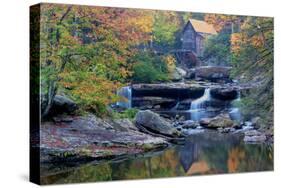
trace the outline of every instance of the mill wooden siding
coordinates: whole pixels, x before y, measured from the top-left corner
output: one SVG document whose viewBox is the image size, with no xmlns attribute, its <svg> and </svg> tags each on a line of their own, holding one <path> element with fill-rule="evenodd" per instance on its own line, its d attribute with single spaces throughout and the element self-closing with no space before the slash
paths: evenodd
<svg viewBox="0 0 281 188">
<path fill-rule="evenodd" d="M 189 50 L 193 52 L 198 56 L 202 56 L 203 54 L 204 48 L 204 44 L 207 37 L 215 33 L 209 33 L 197 32 L 190 21 L 188 21 L 188 22 L 184 29 L 182 37 L 182 49 L 185 50 Z M 210 27 L 210 25 L 207 26 Z"/>
<path fill-rule="evenodd" d="M 191 51 L 196 52 L 196 33 L 192 26 L 189 22 L 183 34 L 182 43 L 182 48 L 186 50 L 190 50 Z"/>
</svg>

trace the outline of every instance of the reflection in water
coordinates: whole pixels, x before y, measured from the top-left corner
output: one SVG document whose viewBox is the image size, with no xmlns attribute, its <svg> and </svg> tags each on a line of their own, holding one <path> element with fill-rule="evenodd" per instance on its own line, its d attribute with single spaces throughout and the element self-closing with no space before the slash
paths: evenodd
<svg viewBox="0 0 281 188">
<path fill-rule="evenodd" d="M 62 171 L 56 172 L 51 167 L 46 170 L 41 178 L 43 184 L 66 183 L 91 182 L 100 181 L 134 179 L 151 178 L 163 177 L 184 176 L 204 174 L 231 173 L 241 172 L 262 171 L 273 170 L 273 149 L 272 145 L 262 144 L 246 144 L 240 141 L 242 140 L 236 137 L 227 135 L 209 134 L 204 133 L 204 136 L 193 136 L 188 140 L 187 140 L 185 145 L 169 148 L 164 151 L 148 157 L 130 158 L 129 159 L 117 162 L 106 162 L 98 165 L 88 164 L 84 164 L 74 168 L 67 168 Z"/>
</svg>

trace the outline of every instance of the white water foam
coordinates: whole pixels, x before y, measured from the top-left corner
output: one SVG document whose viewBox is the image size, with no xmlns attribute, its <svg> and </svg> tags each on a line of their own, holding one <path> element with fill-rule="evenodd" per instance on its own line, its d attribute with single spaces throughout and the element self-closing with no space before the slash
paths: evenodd
<svg viewBox="0 0 281 188">
<path fill-rule="evenodd" d="M 115 104 L 118 106 L 124 108 L 131 108 L 132 104 L 131 105 L 132 97 L 132 90 L 130 86 L 126 86 L 124 87 L 123 87 L 119 90 L 117 91 L 117 95 L 126 99 L 126 101 L 119 101 Z"/>
<path fill-rule="evenodd" d="M 196 121 L 200 120 L 201 117 L 204 116 L 205 112 L 204 106 L 206 102 L 211 100 L 210 89 L 211 88 L 206 88 L 204 92 L 203 96 L 193 101 L 192 101 L 189 112 L 190 112 L 191 116 L 191 119 Z"/>
</svg>

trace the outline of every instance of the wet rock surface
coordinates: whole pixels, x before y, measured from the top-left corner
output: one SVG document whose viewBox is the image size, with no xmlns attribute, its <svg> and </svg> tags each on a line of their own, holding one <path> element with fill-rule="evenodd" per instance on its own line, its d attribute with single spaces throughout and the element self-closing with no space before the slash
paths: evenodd
<svg viewBox="0 0 281 188">
<path fill-rule="evenodd" d="M 139 111 L 136 115 L 135 121 L 136 125 L 146 128 L 149 131 L 153 132 L 153 133 L 162 135 L 170 137 L 177 137 L 181 134 L 172 126 L 171 122 L 170 122 L 162 117 L 160 117 L 160 115 L 149 110 L 145 110 L 143 111 Z"/>
<path fill-rule="evenodd" d="M 194 79 L 195 77 L 195 69 L 194 68 L 192 69 L 188 69 L 187 68 L 186 73 L 184 77 L 186 79 Z"/>
<path fill-rule="evenodd" d="M 257 117 L 248 122 L 237 124 L 230 117 L 228 113 L 225 113 L 225 109 L 229 107 L 231 101 L 237 98 L 238 92 L 248 87 L 232 84 L 225 84 L 213 83 L 202 81 L 186 81 L 181 83 L 138 84 L 132 84 L 132 105 L 142 110 L 137 113 L 134 121 L 127 119 L 112 119 L 106 118 L 102 119 L 93 115 L 81 116 L 76 116 L 64 115 L 73 113 L 77 108 L 76 104 L 72 101 L 61 96 L 56 96 L 54 103 L 55 112 L 53 118 L 47 122 L 42 122 L 40 133 L 41 141 L 40 145 L 41 157 L 41 162 L 72 161 L 91 160 L 111 159 L 125 155 L 134 155 L 165 148 L 171 143 L 175 143 L 184 137 L 187 138 L 191 135 L 203 134 L 207 131 L 214 131 L 218 134 L 243 134 L 245 142 L 251 143 L 256 142 L 263 142 L 273 137 L 273 130 L 267 134 L 263 134 L 259 129 L 262 125 L 259 117 Z M 191 103 L 195 100 L 203 96 L 206 89 L 210 89 L 211 100 L 206 101 L 202 107 L 207 112 L 221 113 L 194 121 L 189 117 L 184 116 L 191 107 Z M 169 111 L 175 111 L 177 116 L 165 118 L 159 115 L 162 109 Z M 62 116 L 59 111 L 65 111 Z M 150 109 L 155 111 L 146 110 L 144 109 Z"/>
<path fill-rule="evenodd" d="M 182 123 L 182 127 L 185 128 L 190 128 L 194 129 L 198 127 L 200 125 L 198 123 L 192 120 L 187 120 L 183 122 Z"/>
<path fill-rule="evenodd" d="M 132 94 L 133 98 L 137 97 L 152 96 L 168 98 L 176 99 L 195 98 L 201 97 L 203 95 L 205 88 L 204 86 L 196 83 L 160 83 L 158 84 L 133 84 L 132 87 Z"/>
<path fill-rule="evenodd" d="M 212 66 L 200 66 L 202 67 L 197 67 L 195 70 L 195 77 L 198 79 L 205 79 L 210 81 L 219 82 L 217 81 L 224 82 L 228 82 L 230 81 L 229 77 L 230 73 L 230 67 Z"/>
<path fill-rule="evenodd" d="M 237 98 L 238 96 L 238 92 L 236 88 L 228 87 L 230 88 L 217 88 L 211 89 L 210 93 L 215 99 L 224 100 L 233 100 Z"/>
<path fill-rule="evenodd" d="M 54 116 L 60 114 L 72 114 L 75 110 L 79 109 L 78 108 L 75 102 L 68 98 L 64 96 L 60 95 L 56 95 L 54 98 L 52 107 L 51 108 L 49 114 L 50 116 Z"/>
<path fill-rule="evenodd" d="M 175 104 L 176 103 L 176 99 L 171 98 L 159 97 L 149 96 L 145 96 L 143 97 L 137 97 L 133 98 L 133 106 L 140 109 L 162 109 L 169 108 Z"/>
<path fill-rule="evenodd" d="M 186 71 L 181 68 L 177 67 L 176 67 L 171 76 L 172 76 L 171 80 L 174 81 L 178 81 L 182 80 L 185 76 L 186 75 Z"/>
<path fill-rule="evenodd" d="M 239 98 L 239 92 L 241 95 L 254 86 L 250 84 L 228 83 L 217 83 L 206 81 L 202 81 L 186 80 L 181 82 L 168 83 L 146 84 L 132 84 L 132 106 L 142 110 L 150 109 L 151 110 L 189 110 L 191 105 L 192 101 L 199 98 L 203 96 L 205 89 L 209 88 L 212 99 L 210 101 L 206 101 L 206 106 L 210 106 L 214 108 L 229 108 L 230 103 L 234 100 Z"/>
<path fill-rule="evenodd" d="M 247 142 L 262 142 L 266 141 L 267 138 L 266 138 L 265 134 L 264 134 L 257 130 L 249 130 L 244 133 L 245 134 L 244 141 Z"/>
<path fill-rule="evenodd" d="M 213 118 L 202 118 L 199 123 L 200 123 L 200 125 L 206 128 L 223 128 L 230 127 L 234 126 L 234 122 L 233 122 L 228 114 L 221 114 Z"/>
<path fill-rule="evenodd" d="M 95 160 L 110 158 L 114 158 L 118 156 L 125 155 L 135 154 L 153 150 L 156 149 L 168 147 L 168 142 L 164 139 L 139 132 L 132 122 L 126 119 L 120 120 L 103 120 L 93 115 L 90 115 L 85 117 L 72 117 L 74 121 L 68 122 L 61 122 L 57 123 L 51 122 L 46 122 L 42 123 L 40 131 L 41 143 L 40 142 L 41 162 L 72 161 Z"/>
</svg>

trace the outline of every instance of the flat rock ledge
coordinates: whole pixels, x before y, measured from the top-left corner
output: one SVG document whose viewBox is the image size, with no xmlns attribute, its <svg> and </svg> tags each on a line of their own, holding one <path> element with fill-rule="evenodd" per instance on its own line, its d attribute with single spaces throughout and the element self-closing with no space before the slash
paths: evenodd
<svg viewBox="0 0 281 188">
<path fill-rule="evenodd" d="M 138 131 L 129 120 L 103 120 L 92 115 L 85 117 L 73 117 L 70 122 L 70 118 L 67 118 L 67 121 L 62 120 L 54 122 L 43 122 L 41 125 L 40 135 L 41 139 L 40 148 L 41 156 L 40 158 L 41 162 L 59 162 L 63 161 L 68 162 L 90 160 L 113 159 L 119 156 L 126 155 L 133 155 L 155 150 L 163 149 L 169 145 L 169 144 L 164 138 L 152 136 Z"/>
<path fill-rule="evenodd" d="M 245 134 L 244 141 L 249 143 L 258 142 L 265 142 L 267 138 L 266 135 L 256 130 L 250 130 L 248 131 L 247 131 L 243 134 Z"/>
</svg>

